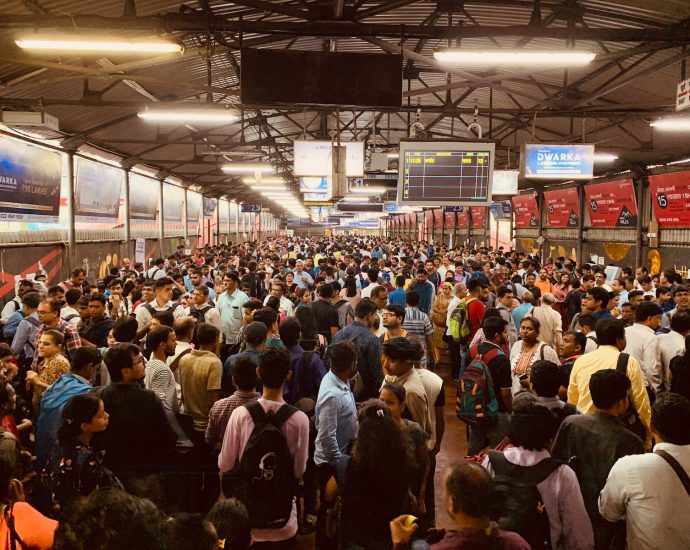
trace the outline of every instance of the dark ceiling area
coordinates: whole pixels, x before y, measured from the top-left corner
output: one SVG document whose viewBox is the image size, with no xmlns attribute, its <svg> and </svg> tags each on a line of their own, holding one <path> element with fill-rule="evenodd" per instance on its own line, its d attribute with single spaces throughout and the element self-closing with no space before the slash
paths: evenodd
<svg viewBox="0 0 690 550">
<path fill-rule="evenodd" d="M 650 127 L 650 122 L 675 111 L 676 85 L 685 78 L 685 63 L 690 54 L 690 2 L 678 0 L 297 0 L 190 1 L 183 3 L 160 0 L 4 0 L 0 5 L 0 110 L 43 111 L 58 118 L 61 132 L 44 135 L 70 148 L 85 147 L 119 156 L 125 166 L 143 165 L 201 187 L 205 194 L 243 200 L 257 199 L 251 189 L 221 170 L 221 164 L 238 160 L 270 160 L 288 174 L 292 164 L 292 142 L 296 139 L 333 139 L 366 141 L 369 150 L 392 151 L 418 121 L 429 139 L 466 139 L 475 137 L 474 121 L 482 127 L 483 137 L 496 142 L 496 167 L 518 167 L 520 147 L 525 142 L 594 143 L 598 150 L 617 154 L 618 160 L 597 170 L 601 174 L 689 157 L 690 143 L 685 134 L 663 134 Z M 401 55 L 403 75 L 402 106 L 393 108 L 371 108 L 363 106 L 286 105 L 281 103 L 243 104 L 240 99 L 242 48 L 265 48 L 296 51 L 370 53 Z M 98 34 L 116 37 L 162 37 L 183 43 L 185 53 L 163 56 L 68 56 L 27 54 L 14 44 L 15 37 L 21 32 Z M 458 69 L 439 64 L 432 53 L 450 46 L 492 49 L 585 49 L 598 54 L 593 64 L 577 69 L 492 68 Z M 223 125 L 157 125 L 141 120 L 136 114 L 149 106 L 182 102 L 202 102 L 228 106 L 240 114 L 239 121 Z"/>
</svg>

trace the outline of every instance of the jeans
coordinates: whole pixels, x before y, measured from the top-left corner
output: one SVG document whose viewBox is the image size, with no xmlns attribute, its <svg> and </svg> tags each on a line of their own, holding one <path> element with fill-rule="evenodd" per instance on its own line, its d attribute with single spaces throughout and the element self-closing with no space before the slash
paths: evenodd
<svg viewBox="0 0 690 550">
<path fill-rule="evenodd" d="M 502 412 L 498 414 L 498 421 L 492 426 L 488 428 L 469 426 L 468 451 L 468 455 L 476 455 L 486 448 L 494 449 L 508 433 L 509 426 L 508 419 L 508 413 Z"/>
</svg>

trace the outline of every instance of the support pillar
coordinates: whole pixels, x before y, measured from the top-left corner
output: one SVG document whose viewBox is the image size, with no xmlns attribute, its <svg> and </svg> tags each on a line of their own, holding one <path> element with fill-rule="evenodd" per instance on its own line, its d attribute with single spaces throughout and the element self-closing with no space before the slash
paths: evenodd
<svg viewBox="0 0 690 550">
<path fill-rule="evenodd" d="M 66 165 L 67 171 L 67 225 L 68 247 L 67 254 L 69 271 L 76 269 L 76 239 L 75 216 L 76 204 L 75 189 L 76 183 L 75 179 L 74 160 L 74 152 L 70 150 L 67 154 L 67 161 Z"/>
<path fill-rule="evenodd" d="M 579 205 L 580 203 L 579 214 L 578 237 L 577 260 L 577 265 L 580 266 L 584 264 L 584 245 L 583 241 L 584 231 L 585 201 L 586 199 L 584 191 L 584 185 L 579 185 L 578 188 Z"/>
<path fill-rule="evenodd" d="M 123 187 L 124 195 L 124 236 L 125 246 L 124 255 L 128 258 L 132 258 L 131 237 L 131 226 L 130 203 L 130 170 L 125 168 L 124 173 Z"/>
<path fill-rule="evenodd" d="M 159 183 L 159 210 L 158 219 L 159 241 L 159 252 L 158 257 L 163 257 L 164 240 L 165 236 L 164 223 L 164 180 L 160 178 Z"/>
</svg>

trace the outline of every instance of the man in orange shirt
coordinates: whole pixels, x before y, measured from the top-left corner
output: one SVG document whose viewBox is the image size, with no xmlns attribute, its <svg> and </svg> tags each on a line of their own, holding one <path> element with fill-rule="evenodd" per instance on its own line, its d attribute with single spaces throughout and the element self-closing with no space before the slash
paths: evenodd
<svg viewBox="0 0 690 550">
<path fill-rule="evenodd" d="M 548 272 L 545 268 L 541 268 L 539 272 L 539 277 L 535 281 L 535 286 L 540 289 L 542 296 L 547 293 L 554 293 L 554 288 L 551 282 L 548 277 Z"/>
</svg>

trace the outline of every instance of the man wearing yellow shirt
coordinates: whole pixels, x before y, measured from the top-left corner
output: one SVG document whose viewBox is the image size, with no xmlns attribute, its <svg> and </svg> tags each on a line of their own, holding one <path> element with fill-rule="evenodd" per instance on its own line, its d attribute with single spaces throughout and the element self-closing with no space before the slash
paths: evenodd
<svg viewBox="0 0 690 550">
<path fill-rule="evenodd" d="M 589 390 L 589 382 L 593 373 L 605 369 L 615 369 L 621 351 L 626 348 L 625 326 L 623 321 L 612 318 L 603 318 L 596 323 L 595 329 L 599 346 L 596 350 L 583 355 L 574 362 L 567 393 L 569 403 L 576 405 L 578 410 L 584 414 L 591 414 L 596 411 Z M 649 431 L 651 412 L 650 405 L 644 382 L 644 375 L 638 361 L 630 355 L 626 373 L 631 382 L 630 398 L 647 430 L 647 436 L 646 447 L 650 446 L 651 440 Z"/>
</svg>

